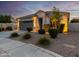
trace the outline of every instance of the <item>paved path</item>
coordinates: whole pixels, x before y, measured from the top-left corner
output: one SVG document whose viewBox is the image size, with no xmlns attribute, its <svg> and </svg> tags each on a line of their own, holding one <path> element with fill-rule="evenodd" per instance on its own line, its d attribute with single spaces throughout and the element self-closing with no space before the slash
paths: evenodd
<svg viewBox="0 0 79 59">
<path fill-rule="evenodd" d="M 9 32 L 7 35 L 7 32 L 5 36 L 3 33 L 0 33 L 0 57 L 61 57 L 61 56 L 55 53 L 45 49 L 35 46 L 31 44 L 28 44 L 17 41 L 6 38 L 7 37 L 9 36 Z"/>
</svg>

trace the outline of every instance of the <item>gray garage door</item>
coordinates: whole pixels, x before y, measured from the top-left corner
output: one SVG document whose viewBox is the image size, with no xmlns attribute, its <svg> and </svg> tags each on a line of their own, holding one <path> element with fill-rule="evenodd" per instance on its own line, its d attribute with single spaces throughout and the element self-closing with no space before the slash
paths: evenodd
<svg viewBox="0 0 79 59">
<path fill-rule="evenodd" d="M 20 21 L 20 30 L 24 30 L 25 31 L 28 27 L 32 27 L 33 29 L 33 21 Z"/>
</svg>

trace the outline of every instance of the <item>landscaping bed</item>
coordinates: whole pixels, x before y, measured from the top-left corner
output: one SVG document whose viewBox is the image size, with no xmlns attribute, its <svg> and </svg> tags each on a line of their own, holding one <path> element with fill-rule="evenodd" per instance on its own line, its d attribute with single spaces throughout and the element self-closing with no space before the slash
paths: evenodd
<svg viewBox="0 0 79 59">
<path fill-rule="evenodd" d="M 47 34 L 42 34 L 42 35 L 37 33 L 31 32 L 30 31 L 31 37 L 32 38 L 27 39 L 23 39 L 23 36 L 26 34 L 24 33 L 19 36 L 20 37 L 10 38 L 12 39 L 20 41 L 26 43 L 30 43 L 38 46 L 49 50 L 59 54 L 66 57 L 72 57 L 77 56 L 78 58 L 79 54 L 79 38 L 78 40 L 79 36 L 79 33 L 78 32 L 74 32 L 66 33 L 67 34 L 60 33 L 57 38 L 53 39 L 54 38 L 49 38 L 51 37 Z M 41 38 L 44 37 L 45 37 L 49 39 L 50 41 L 50 45 L 46 46 L 41 45 L 37 44 L 37 43 L 40 37 Z"/>
</svg>

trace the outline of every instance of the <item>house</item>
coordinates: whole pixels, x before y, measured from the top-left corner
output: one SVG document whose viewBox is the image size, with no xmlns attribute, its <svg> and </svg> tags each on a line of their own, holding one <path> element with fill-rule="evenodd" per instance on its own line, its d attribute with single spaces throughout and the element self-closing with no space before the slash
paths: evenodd
<svg viewBox="0 0 79 59">
<path fill-rule="evenodd" d="M 26 28 L 31 27 L 34 29 L 32 30 L 36 32 L 41 28 L 45 29 L 47 31 L 50 26 L 51 22 L 50 24 L 50 19 L 52 15 L 52 11 L 45 11 L 47 12 L 40 10 L 36 12 L 36 13 L 29 15 L 17 18 L 17 30 L 26 30 Z M 60 24 L 64 24 L 64 28 L 63 32 L 68 32 L 68 25 L 69 21 L 70 13 L 66 12 L 60 12 L 61 16 L 62 14 Z"/>
</svg>

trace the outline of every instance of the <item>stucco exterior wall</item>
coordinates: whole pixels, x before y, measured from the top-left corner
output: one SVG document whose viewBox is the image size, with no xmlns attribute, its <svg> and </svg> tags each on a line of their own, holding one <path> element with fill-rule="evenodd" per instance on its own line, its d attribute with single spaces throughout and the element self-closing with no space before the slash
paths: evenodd
<svg viewBox="0 0 79 59">
<path fill-rule="evenodd" d="M 60 23 L 60 24 L 64 24 L 64 27 L 63 32 L 68 32 L 68 19 L 67 15 L 63 15 L 62 19 Z"/>
<path fill-rule="evenodd" d="M 37 32 L 40 28 L 39 24 L 39 20 L 38 22 L 39 18 L 42 18 L 42 23 L 43 21 L 42 26 L 42 28 L 46 30 L 47 31 L 50 26 L 50 19 L 51 15 L 47 14 L 45 13 L 47 12 L 40 11 L 36 13 L 34 13 L 36 14 L 31 17 L 33 21 L 33 31 Z M 63 24 L 64 22 L 65 26 L 63 32 L 68 32 L 68 25 L 69 21 L 70 13 L 64 12 L 60 12 L 61 16 L 63 16 L 62 19 L 61 23 Z M 27 22 L 27 17 L 25 18 L 23 18 L 20 19 L 20 21 L 23 21 L 23 20 L 24 19 L 25 22 L 26 20 Z M 19 28 L 20 26 L 21 25 L 17 22 L 17 24 L 18 24 L 20 25 L 16 27 Z M 25 26 L 24 25 L 24 27 L 25 27 Z"/>
<path fill-rule="evenodd" d="M 0 27 L 7 28 L 5 27 L 11 26 L 13 29 L 14 30 L 16 26 L 15 27 L 15 23 L 0 23 Z"/>
</svg>

